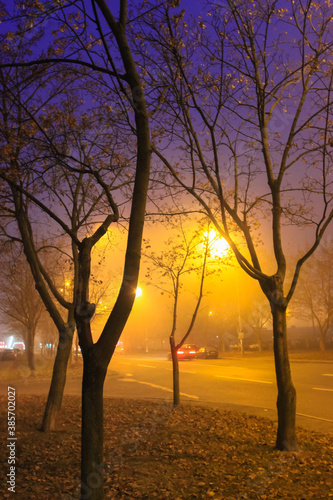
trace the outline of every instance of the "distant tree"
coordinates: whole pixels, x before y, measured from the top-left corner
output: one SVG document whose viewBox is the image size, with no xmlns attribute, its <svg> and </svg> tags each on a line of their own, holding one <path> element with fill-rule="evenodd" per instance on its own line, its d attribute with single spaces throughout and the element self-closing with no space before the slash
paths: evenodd
<svg viewBox="0 0 333 500">
<path fill-rule="evenodd" d="M 253 300 L 253 301 L 248 308 L 248 310 L 243 312 L 242 316 L 244 320 L 256 336 L 256 340 L 258 344 L 259 350 L 261 352 L 263 348 L 262 343 L 262 331 L 264 327 L 271 318 L 271 313 L 268 302 L 260 299 L 258 300 Z"/>
<path fill-rule="evenodd" d="M 40 325 L 40 329 L 38 334 L 38 338 L 41 344 L 42 344 L 41 349 L 41 353 L 44 355 L 52 356 L 55 352 L 54 346 L 56 346 L 58 341 L 59 341 L 59 337 L 57 329 L 49 314 L 45 314 L 41 316 Z M 50 347 L 45 347 L 48 345 Z"/>
<path fill-rule="evenodd" d="M 237 309 L 233 301 L 227 301 L 226 299 L 222 299 L 221 303 L 218 308 L 218 312 L 216 312 L 214 308 L 210 311 L 212 314 L 208 316 L 209 320 L 212 324 L 217 334 L 218 332 L 218 346 L 219 354 L 222 356 L 225 351 L 230 349 L 230 346 L 235 343 L 235 338 L 239 330 L 239 317 Z"/>
<path fill-rule="evenodd" d="M 194 327 L 198 314 L 203 294 L 205 278 L 208 272 L 207 267 L 212 247 L 217 238 L 212 238 L 209 232 L 209 226 L 203 226 L 200 230 L 189 232 L 180 215 L 168 223 L 169 228 L 173 226 L 173 236 L 165 244 L 166 249 L 159 253 L 146 251 L 145 255 L 148 260 L 147 277 L 150 283 L 172 299 L 172 314 L 171 329 L 169 338 L 173 372 L 173 404 L 176 408 L 180 403 L 180 392 L 179 365 L 177 352 L 187 340 Z M 192 316 L 188 326 L 184 333 L 180 336 L 178 324 L 180 305 L 180 297 L 185 285 L 183 281 L 191 275 L 193 280 L 193 274 L 200 274 L 199 282 Z M 178 338 L 176 341 L 176 333 Z"/>
<path fill-rule="evenodd" d="M 315 255 L 311 257 L 304 267 L 303 273 L 300 278 L 299 286 L 291 304 L 293 315 L 299 318 L 310 322 L 319 328 L 320 336 L 320 350 L 325 351 L 326 349 L 327 335 L 329 331 L 333 326 L 333 272 L 332 268 L 333 256 L 333 250 L 329 242 L 325 241 L 321 245 Z"/>
<path fill-rule="evenodd" d="M 42 314 L 45 310 L 44 305 L 35 287 L 35 283 L 26 259 L 20 248 L 16 248 L 12 246 L 10 251 L 6 251 L 1 252 L 2 270 L 0 276 L 0 310 L 5 316 L 7 322 L 13 330 L 19 332 L 24 340 L 28 364 L 32 377 L 36 374 L 34 344 L 36 333 Z"/>
</svg>

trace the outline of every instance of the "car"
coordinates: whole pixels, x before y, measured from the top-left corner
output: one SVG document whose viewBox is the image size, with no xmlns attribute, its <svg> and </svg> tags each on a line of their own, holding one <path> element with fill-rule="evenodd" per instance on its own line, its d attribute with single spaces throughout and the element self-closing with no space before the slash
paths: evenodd
<svg viewBox="0 0 333 500">
<path fill-rule="evenodd" d="M 25 351 L 25 346 L 24 342 L 14 342 L 14 345 L 13 343 L 12 347 L 14 350 L 17 349 L 21 350 L 23 354 L 24 349 Z"/>
<path fill-rule="evenodd" d="M 247 350 L 254 351 L 259 351 L 260 347 L 259 349 L 259 344 L 255 343 L 256 344 L 250 344 L 247 348 L 249 349 Z"/>
<path fill-rule="evenodd" d="M 0 359 L 3 361 L 12 361 L 16 359 L 16 354 L 14 350 L 15 349 L 9 349 L 7 348 L 2 350 L 1 357 Z"/>
<path fill-rule="evenodd" d="M 124 349 L 123 342 L 119 341 L 116 346 L 114 353 L 117 354 L 122 354 L 124 353 Z"/>
<path fill-rule="evenodd" d="M 218 357 L 218 351 L 216 348 L 207 346 L 209 347 L 201 347 L 197 352 L 196 356 L 197 358 L 210 359 L 217 359 Z"/>
<path fill-rule="evenodd" d="M 179 360 L 190 359 L 195 359 L 198 351 L 198 346 L 194 344 L 184 344 L 184 345 L 180 347 L 177 351 L 177 357 Z M 170 352 L 168 356 L 170 360 L 172 359 L 171 354 Z"/>
<path fill-rule="evenodd" d="M 194 344 L 185 344 L 177 350 L 177 355 L 178 359 L 195 359 L 198 351 L 198 347 Z"/>
</svg>

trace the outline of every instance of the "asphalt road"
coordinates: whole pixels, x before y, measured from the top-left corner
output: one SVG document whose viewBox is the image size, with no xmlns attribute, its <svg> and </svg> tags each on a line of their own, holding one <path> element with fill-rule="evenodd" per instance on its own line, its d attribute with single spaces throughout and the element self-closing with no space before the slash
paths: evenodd
<svg viewBox="0 0 333 500">
<path fill-rule="evenodd" d="M 241 359 L 200 360 L 180 361 L 180 374 L 181 397 L 183 402 L 207 404 L 214 406 L 240 410 L 276 418 L 276 400 L 277 394 L 275 372 L 272 358 L 265 358 Z M 297 424 L 310 428 L 326 432 L 333 432 L 333 363 L 296 362 L 292 364 L 292 374 L 297 393 Z M 113 359 L 110 366 L 111 373 L 107 378 L 105 388 L 105 394 L 113 395 L 115 388 L 114 377 L 122 387 L 124 396 L 130 393 L 132 397 L 172 398 L 172 373 L 171 362 L 163 359 L 131 358 L 118 356 Z M 118 372 L 116 378 L 112 371 Z"/>
<path fill-rule="evenodd" d="M 276 420 L 276 399 L 277 393 L 274 368 L 272 358 L 234 359 L 180 361 L 180 370 L 181 398 L 184 403 L 208 405 L 221 408 L 234 409 L 269 417 Z M 105 383 L 104 392 L 105 397 L 164 399 L 172 400 L 172 363 L 166 359 L 149 357 L 134 357 L 118 355 L 112 359 Z M 297 393 L 297 424 L 320 432 L 333 432 L 333 363 L 307 362 L 292 362 L 292 374 Z M 18 394 L 47 394 L 49 380 L 28 380 L 12 383 L 17 389 Z M 81 386 L 80 377 L 70 377 L 66 383 L 65 394 L 80 394 Z M 8 384 L 0 383 L 0 394 L 6 393 Z"/>
</svg>

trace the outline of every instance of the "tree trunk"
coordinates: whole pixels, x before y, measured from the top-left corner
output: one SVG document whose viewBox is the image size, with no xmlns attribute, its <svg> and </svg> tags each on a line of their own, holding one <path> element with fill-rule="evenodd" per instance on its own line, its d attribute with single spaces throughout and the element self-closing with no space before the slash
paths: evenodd
<svg viewBox="0 0 333 500">
<path fill-rule="evenodd" d="M 103 457 L 103 387 L 107 369 L 102 367 L 93 356 L 93 347 L 84 356 L 84 365 L 82 387 L 82 424 L 81 447 L 81 500 L 100 500 L 104 498 Z"/>
<path fill-rule="evenodd" d="M 69 358 L 71 352 L 73 335 L 73 328 L 68 327 L 62 335 L 59 331 L 59 342 L 57 352 L 54 363 L 51 383 L 45 408 L 41 430 L 45 432 L 56 430 L 57 419 L 61 408 L 66 378 L 67 367 Z"/>
<path fill-rule="evenodd" d="M 78 363 L 79 351 L 79 341 L 77 333 L 75 336 L 75 362 Z"/>
<path fill-rule="evenodd" d="M 170 344 L 172 361 L 173 375 L 173 405 L 176 409 L 180 404 L 180 394 L 179 371 L 179 363 L 177 355 L 177 350 L 175 344 L 174 338 L 170 336 Z"/>
<path fill-rule="evenodd" d="M 35 332 L 33 331 L 28 331 L 27 334 L 27 347 L 26 345 L 27 356 L 28 366 L 31 372 L 31 376 L 34 377 L 36 376 L 35 358 L 34 353 L 34 348 Z"/>
<path fill-rule="evenodd" d="M 262 343 L 261 330 L 259 327 L 257 330 L 257 341 L 259 349 L 259 352 L 262 352 Z"/>
<path fill-rule="evenodd" d="M 326 336 L 324 332 L 322 330 L 320 333 L 320 349 L 322 352 L 326 351 Z"/>
<path fill-rule="evenodd" d="M 296 392 L 292 380 L 288 353 L 287 344 L 286 309 L 284 306 L 273 304 L 272 308 L 273 322 L 274 348 L 275 364 L 278 393 L 277 401 L 278 419 L 278 427 L 276 443 L 276 448 L 280 450 L 297 450 L 296 431 Z"/>
</svg>

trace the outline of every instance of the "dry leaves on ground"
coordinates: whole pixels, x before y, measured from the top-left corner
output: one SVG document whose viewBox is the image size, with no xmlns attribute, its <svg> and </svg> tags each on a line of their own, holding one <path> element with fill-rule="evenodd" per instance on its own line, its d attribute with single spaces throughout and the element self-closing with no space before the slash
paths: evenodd
<svg viewBox="0 0 333 500">
<path fill-rule="evenodd" d="M 298 433 L 300 449 L 297 453 L 279 452 L 273 448 L 277 424 L 266 419 L 239 413 L 185 405 L 174 411 L 169 402 L 138 401 L 122 399 L 106 399 L 105 404 L 105 499 L 212 499 L 216 500 L 225 499 L 328 499 L 333 496 L 333 435 L 323 435 L 300 429 Z M 5 481 L 0 486 L 0 498 L 69 500 L 77 497 L 80 463 L 80 397 L 65 397 L 58 431 L 47 434 L 41 433 L 38 429 L 42 416 L 45 400 L 36 396 L 19 396 L 17 403 L 17 433 L 16 494 L 9 493 Z M 5 398 L 1 398 L 1 439 L 4 444 L 7 439 Z M 8 451 L 4 445 L 1 450 L 1 462 L 7 464 Z"/>
</svg>

